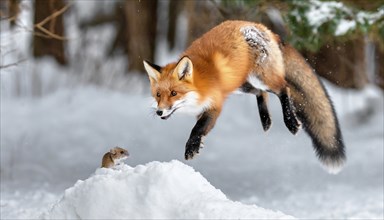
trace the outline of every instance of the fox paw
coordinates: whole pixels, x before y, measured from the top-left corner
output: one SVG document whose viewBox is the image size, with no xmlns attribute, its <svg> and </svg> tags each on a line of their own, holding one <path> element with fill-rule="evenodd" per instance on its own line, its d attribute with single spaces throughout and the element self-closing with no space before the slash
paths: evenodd
<svg viewBox="0 0 384 220">
<path fill-rule="evenodd" d="M 289 130 L 291 133 L 295 135 L 300 129 L 301 127 L 301 123 L 298 119 L 296 115 L 297 114 L 292 114 L 286 118 L 285 122 L 286 126 Z"/>
<path fill-rule="evenodd" d="M 191 138 L 187 141 L 185 155 L 185 159 L 188 160 L 193 159 L 195 155 L 199 154 L 199 149 L 203 147 L 204 145 L 201 138 Z"/>
<path fill-rule="evenodd" d="M 272 121 L 269 115 L 265 116 L 261 117 L 261 118 L 263 129 L 265 132 L 269 130 L 272 124 Z"/>
</svg>

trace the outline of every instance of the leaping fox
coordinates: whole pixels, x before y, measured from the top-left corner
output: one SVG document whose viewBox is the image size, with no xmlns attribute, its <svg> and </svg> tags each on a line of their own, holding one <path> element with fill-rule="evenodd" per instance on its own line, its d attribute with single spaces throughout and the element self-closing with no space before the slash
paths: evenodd
<svg viewBox="0 0 384 220">
<path fill-rule="evenodd" d="M 292 47 L 281 42 L 279 37 L 261 24 L 243 21 L 226 21 L 215 27 L 193 42 L 177 62 L 168 64 L 163 67 L 144 61 L 144 65 L 150 79 L 152 95 L 157 102 L 156 113 L 162 119 L 167 119 L 177 111 L 192 112 L 197 115 L 197 123 L 193 128 L 186 144 L 185 159 L 192 159 L 199 151 L 202 146 L 202 140 L 214 126 L 217 119 L 220 114 L 224 102 L 231 93 L 238 91 L 255 95 L 257 99 L 260 118 L 265 132 L 271 127 L 271 119 L 267 106 L 268 92 L 273 93 L 279 97 L 282 106 L 285 125 L 291 133 L 296 134 L 302 125 L 312 139 L 314 148 L 319 159 L 331 173 L 337 173 L 341 168 L 345 160 L 344 146 L 336 115 L 329 97 L 321 82 L 301 55 Z"/>
</svg>

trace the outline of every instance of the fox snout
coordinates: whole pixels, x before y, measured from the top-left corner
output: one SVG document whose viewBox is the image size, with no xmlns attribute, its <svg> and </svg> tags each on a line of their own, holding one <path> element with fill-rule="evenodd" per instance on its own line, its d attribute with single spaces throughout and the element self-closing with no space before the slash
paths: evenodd
<svg viewBox="0 0 384 220">
<path fill-rule="evenodd" d="M 172 108 L 157 108 L 155 112 L 157 116 L 158 115 L 161 119 L 167 119 L 173 114 L 176 109 L 171 107 Z"/>
<path fill-rule="evenodd" d="M 162 116 L 163 112 L 162 110 L 157 110 L 156 113 L 158 116 Z"/>
</svg>

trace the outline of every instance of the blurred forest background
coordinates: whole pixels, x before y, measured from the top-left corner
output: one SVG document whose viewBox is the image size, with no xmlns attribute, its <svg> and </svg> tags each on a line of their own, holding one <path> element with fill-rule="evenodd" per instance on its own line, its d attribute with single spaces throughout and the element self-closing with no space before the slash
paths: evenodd
<svg viewBox="0 0 384 220">
<path fill-rule="evenodd" d="M 185 49 L 193 40 L 221 22 L 230 19 L 239 19 L 263 23 L 279 35 L 283 40 L 292 44 L 302 53 L 318 74 L 333 83 L 343 88 L 361 89 L 369 83 L 375 84 L 384 90 L 384 0 L 343 0 L 339 1 L 299 0 L 211 0 L 203 1 L 181 0 L 101 0 L 97 1 L 83 0 L 74 1 L 68 0 L 1 0 L 0 7 L 2 30 L 27 32 L 30 36 L 23 50 L 16 46 L 20 41 L 11 35 L 2 34 L 0 71 L 10 72 L 27 61 L 51 57 L 64 69 L 69 68 L 73 71 L 64 71 L 66 75 L 74 72 L 78 75 L 89 73 L 85 78 L 90 82 L 101 84 L 107 79 L 104 75 L 118 72 L 126 76 L 132 74 L 139 75 L 144 73 L 142 59 L 149 59 L 162 65 L 177 58 L 177 54 Z M 101 48 L 92 51 L 86 48 L 92 41 Z M 40 86 L 42 79 L 32 79 L 34 88 Z M 119 66 L 110 61 L 119 57 Z M 168 56 L 163 54 L 174 54 Z"/>
<path fill-rule="evenodd" d="M 283 212 L 302 219 L 383 219 L 383 157 L 384 33 L 384 0 L 127 0 L 0 0 L 0 181 L 0 219 L 42 219 L 41 214 L 67 194 L 64 190 L 90 177 L 100 165 L 102 155 L 112 147 L 119 146 L 129 149 L 130 156 L 126 163 L 133 166 L 154 161 L 180 160 L 194 168 L 228 197 L 237 201 Z M 274 120 L 273 131 L 266 134 L 262 132 L 254 96 L 244 96 L 228 100 L 217 126 L 206 140 L 207 147 L 202 155 L 192 161 L 184 161 L 184 147 L 195 117 L 181 117 L 165 122 L 156 118 L 151 103 L 149 80 L 143 68 L 143 59 L 162 65 L 176 60 L 192 41 L 219 23 L 229 19 L 239 19 L 263 23 L 300 51 L 324 81 L 335 106 L 347 148 L 348 162 L 344 171 L 336 176 L 330 175 L 321 169 L 311 147 L 310 138 L 303 133 L 293 137 L 285 126 L 278 96 L 271 96 L 269 104 Z M 173 213 L 184 213 L 184 210 L 153 207 L 146 197 L 137 205 L 138 210 L 169 210 Z M 161 189 L 150 181 L 131 190 Z M 104 199 L 102 191 L 96 191 L 101 199 L 88 200 L 93 204 Z M 164 192 L 174 192 L 174 183 L 165 186 Z M 129 192 L 118 190 L 119 196 Z M 79 213 L 86 208 L 79 207 Z M 184 188 L 190 185 L 179 185 Z"/>
</svg>

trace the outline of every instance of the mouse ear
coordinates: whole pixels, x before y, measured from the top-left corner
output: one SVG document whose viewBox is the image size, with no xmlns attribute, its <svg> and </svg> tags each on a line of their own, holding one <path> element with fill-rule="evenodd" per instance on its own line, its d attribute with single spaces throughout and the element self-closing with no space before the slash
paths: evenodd
<svg viewBox="0 0 384 220">
<path fill-rule="evenodd" d="M 116 154 L 116 149 L 114 148 L 112 149 L 110 149 L 110 153 L 114 155 Z"/>
</svg>

